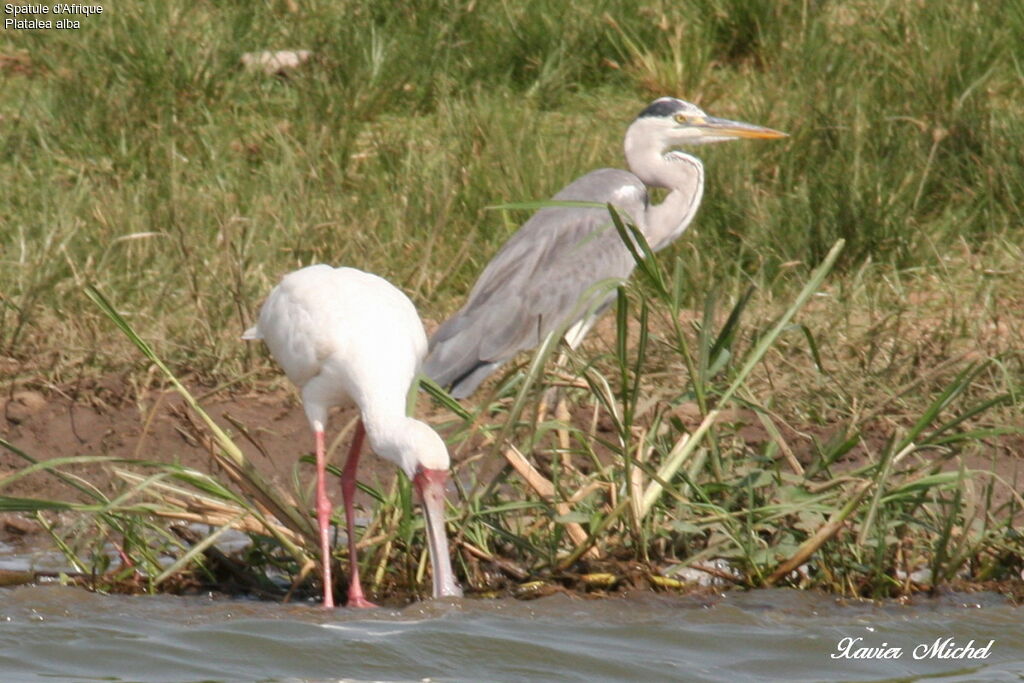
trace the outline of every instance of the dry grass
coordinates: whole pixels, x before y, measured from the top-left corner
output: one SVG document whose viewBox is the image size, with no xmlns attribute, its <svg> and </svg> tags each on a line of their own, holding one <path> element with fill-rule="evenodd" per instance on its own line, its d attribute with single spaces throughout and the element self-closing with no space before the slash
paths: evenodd
<svg viewBox="0 0 1024 683">
<path fill-rule="evenodd" d="M 926 567 L 935 586 L 961 573 L 978 581 L 1013 575 L 1021 566 L 1015 487 L 1001 467 L 1020 451 L 1024 226 L 1024 127 L 1014 50 L 1024 39 L 1024 16 L 1016 7 L 997 14 L 967 3 L 781 3 L 728 0 L 634 3 L 612 0 L 597 14 L 553 2 L 450 3 L 437 0 L 410 14 L 372 3 L 229 6 L 177 2 L 133 5 L 62 35 L 4 34 L 0 43 L 0 383 L 9 394 L 27 387 L 55 391 L 114 374 L 127 377 L 140 398 L 170 382 L 84 293 L 94 285 L 172 372 L 198 386 L 255 385 L 277 374 L 264 357 L 236 339 L 279 274 L 316 261 L 353 265 L 384 275 L 410 293 L 427 319 L 438 320 L 458 306 L 474 277 L 524 216 L 486 207 L 549 196 L 571 178 L 600 165 L 621 166 L 621 134 L 630 117 L 652 96 L 678 94 L 718 113 L 791 132 L 785 145 L 735 145 L 701 151 L 709 172 L 705 201 L 691 231 L 657 258 L 666 292 L 642 276 L 624 297 L 624 307 L 561 373 L 523 361 L 463 408 L 440 400 L 435 414 L 456 453 L 492 455 L 459 471 L 470 483 L 453 511 L 463 577 L 482 591 L 503 575 L 516 584 L 539 576 L 571 583 L 590 572 L 574 562 L 587 554 L 642 562 L 655 585 L 684 566 L 725 558 L 730 582 L 752 586 L 788 581 L 847 593 L 892 594 L 915 589 L 910 574 Z M 373 491 L 379 505 L 366 560 L 381 590 L 420 586 L 423 564 L 407 485 Z M 158 544 L 179 558 L 191 546 L 149 518 L 159 486 L 134 483 L 115 506 L 108 491 L 85 511 L 101 519 L 110 537 L 133 536 L 144 567 Z M 286 77 L 268 76 L 239 68 L 241 53 L 280 48 L 313 50 L 313 59 Z M 757 350 L 839 238 L 847 243 L 838 265 L 768 348 Z M 252 556 L 298 577 L 309 553 L 288 534 L 272 543 L 258 537 Z M 537 403 L 550 385 L 568 385 L 569 417 L 537 417 Z M 232 481 L 219 483 L 247 516 L 257 503 Z M 301 539 L 302 511 L 278 509 Z M 36 509 L 47 501 L 6 500 L 11 509 Z M 646 494 L 661 472 L 670 475 L 656 499 Z M 789 566 L 806 557 L 809 571 L 790 576 Z"/>
</svg>

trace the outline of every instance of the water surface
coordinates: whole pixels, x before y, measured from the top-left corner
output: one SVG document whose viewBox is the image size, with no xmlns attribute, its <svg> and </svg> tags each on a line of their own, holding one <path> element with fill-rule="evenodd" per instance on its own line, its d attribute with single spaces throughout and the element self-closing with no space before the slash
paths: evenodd
<svg viewBox="0 0 1024 683">
<path fill-rule="evenodd" d="M 479 680 L 688 680 L 692 681 L 825 680 L 869 681 L 928 677 L 945 681 L 1024 680 L 1024 613 L 992 594 L 953 594 L 935 599 L 920 598 L 908 605 L 841 602 L 828 596 L 791 590 L 767 590 L 698 597 L 643 594 L 594 600 L 559 595 L 532 601 L 468 599 L 419 603 L 399 610 L 325 611 L 313 606 L 198 597 L 104 596 L 57 585 L 42 585 L 0 590 L 0 679 L 7 681 L 95 680 L 120 681 Z M 973 639 L 979 647 L 994 639 L 989 656 L 982 660 L 913 659 L 913 647 L 951 636 L 959 646 Z M 901 647 L 903 656 L 894 660 L 836 659 L 840 640 L 860 637 L 859 645 Z"/>
</svg>

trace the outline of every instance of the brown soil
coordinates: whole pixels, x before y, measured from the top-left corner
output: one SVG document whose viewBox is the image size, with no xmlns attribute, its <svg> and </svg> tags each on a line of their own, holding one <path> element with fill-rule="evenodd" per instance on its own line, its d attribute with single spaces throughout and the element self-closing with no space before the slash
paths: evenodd
<svg viewBox="0 0 1024 683">
<path fill-rule="evenodd" d="M 65 390 L 20 390 L 0 400 L 0 437 L 38 461 L 62 457 L 107 456 L 130 461 L 171 462 L 209 472 L 217 467 L 203 441 L 204 430 L 175 391 L 151 391 L 137 397 L 129 383 L 113 377 Z M 264 476 L 290 492 L 295 467 L 301 482 L 312 482 L 313 465 L 298 462 L 299 457 L 312 453 L 311 433 L 298 396 L 289 388 L 234 394 L 218 393 L 200 400 L 205 409 L 235 440 Z M 990 452 L 965 457 L 967 467 L 993 471 L 1009 482 L 1019 481 L 1023 463 L 1024 437 L 1011 435 L 992 442 Z M 52 476 L 40 472 L 0 488 L 2 495 L 52 500 L 74 499 L 74 491 Z M 816 442 L 826 442 L 831 435 L 828 428 L 782 425 L 783 439 L 791 446 L 798 461 L 807 464 Z M 757 451 L 772 438 L 752 411 L 736 410 L 721 418 L 735 427 L 735 436 Z M 841 466 L 853 467 L 863 463 L 869 449 L 876 452 L 891 436 L 881 424 L 877 430 L 867 429 L 862 434 L 862 443 L 851 451 Z M 360 461 L 360 478 L 374 484 L 388 484 L 396 472 L 394 466 L 370 455 Z M 67 471 L 87 475 L 88 481 L 112 491 L 120 484 L 108 465 L 70 466 Z M 0 448 L 0 480 L 26 465 L 26 461 L 15 453 Z M 333 415 L 328 437 L 329 441 L 356 419 L 353 409 Z M 695 406 L 683 405 L 675 410 L 675 416 L 693 429 L 701 420 Z M 474 455 L 473 443 L 453 449 L 453 458 L 458 462 Z M 572 420 L 580 426 L 588 425 L 594 415 L 588 410 L 576 409 Z M 347 449 L 347 438 L 342 438 L 331 461 L 342 463 Z M 8 533 L 20 534 L 26 525 L 8 516 Z M 480 475 L 505 463 L 475 463 L 473 467 Z M 340 486 L 328 490 L 334 504 L 340 504 Z M 607 431 L 608 426 L 598 421 L 598 432 Z M 194 395 L 204 396 L 198 387 Z M 420 415 L 429 422 L 432 416 Z"/>
<path fill-rule="evenodd" d="M 138 392 L 132 382 L 112 377 L 67 388 L 44 391 L 21 389 L 0 400 L 0 437 L 36 460 L 107 455 L 124 463 L 69 465 L 64 471 L 75 473 L 111 493 L 126 486 L 113 472 L 112 466 L 146 462 L 175 463 L 205 471 L 214 471 L 218 466 L 211 456 L 211 445 L 204 443 L 206 430 L 174 390 Z M 206 410 L 233 438 L 264 477 L 290 492 L 295 478 L 307 486 L 313 479 L 313 466 L 297 460 L 312 451 L 312 437 L 300 401 L 292 389 L 282 388 L 231 394 L 224 390 L 204 397 L 202 387 L 192 387 Z M 991 442 L 992 452 L 964 457 L 966 467 L 994 472 L 1008 482 L 1019 482 L 1024 450 L 1024 437 L 1012 436 Z M 40 472 L 0 487 L 1 495 L 48 500 L 75 500 L 76 492 L 53 476 Z M 48 543 L 33 520 L 10 513 L 0 515 L 0 541 L 28 551 Z M 721 419 L 732 426 L 733 437 L 758 453 L 772 437 L 752 411 L 732 410 Z M 811 461 L 815 441 L 822 443 L 832 437 L 827 427 L 781 425 L 782 438 L 792 448 L 795 458 L 805 465 Z M 839 468 L 856 467 L 882 448 L 891 435 L 881 423 L 877 429 L 868 429 L 861 433 L 861 443 L 839 464 Z M 386 489 L 397 472 L 394 466 L 370 455 L 361 458 L 360 480 Z M 332 462 L 342 463 L 348 439 L 338 433 L 355 421 L 354 409 L 334 414 L 328 438 L 336 440 Z M 0 480 L 25 467 L 26 460 L 11 450 L 0 448 Z M 674 416 L 693 429 L 702 418 L 694 405 L 676 407 Z M 482 480 L 505 464 L 499 455 L 498 462 L 477 460 L 469 466 Z M 473 458 L 482 450 L 477 442 L 452 449 L 455 462 Z M 584 430 L 594 420 L 592 411 L 576 406 L 571 421 Z M 1002 504 L 1012 495 L 1005 486 L 996 487 L 994 504 Z M 340 486 L 330 486 L 328 492 L 335 505 L 340 505 Z M 585 581 L 576 581 L 569 588 L 586 593 L 591 589 Z M 607 432 L 611 426 L 599 419 L 596 431 Z M 627 585 L 652 588 L 642 580 L 630 580 Z M 421 414 L 421 418 L 437 423 L 444 417 Z M 545 474 L 547 462 L 542 456 L 537 464 Z M 421 407 L 429 409 L 429 401 L 420 401 Z M 562 590 L 556 582 L 547 588 Z M 536 581 L 524 585 L 532 591 Z M 978 488 L 989 482 L 976 481 Z M 19 575 L 18 581 L 31 580 Z"/>
<path fill-rule="evenodd" d="M 129 461 L 124 463 L 72 465 L 63 470 L 82 475 L 108 493 L 124 486 L 112 472 L 112 466 L 148 461 L 176 463 L 210 473 L 217 468 L 203 437 L 205 431 L 175 391 L 150 392 L 136 399 L 127 383 L 110 378 L 76 388 L 79 400 L 66 391 L 19 390 L 0 400 L 0 437 L 38 461 L 67 457 L 106 456 Z M 299 481 L 313 482 L 313 466 L 298 462 L 301 456 L 312 453 L 313 438 L 298 397 L 290 390 L 281 389 L 255 393 L 214 395 L 201 401 L 204 408 L 236 441 L 263 476 L 291 492 L 294 468 L 299 468 Z M 37 473 L 2 487 L 2 495 L 49 500 L 76 500 L 76 491 L 47 473 Z M 371 456 L 360 461 L 360 477 L 371 482 L 386 482 L 395 475 L 395 467 Z M 10 450 L 0 449 L 0 480 L 27 465 L 26 460 Z M 8 514 L 0 539 L 22 536 L 30 527 L 22 520 Z M 354 419 L 354 409 L 333 415 L 329 439 Z M 338 445 L 332 462 L 343 462 L 348 440 Z M 340 487 L 333 487 L 327 492 L 336 504 L 340 504 Z M 242 436 L 238 425 L 249 435 Z"/>
</svg>

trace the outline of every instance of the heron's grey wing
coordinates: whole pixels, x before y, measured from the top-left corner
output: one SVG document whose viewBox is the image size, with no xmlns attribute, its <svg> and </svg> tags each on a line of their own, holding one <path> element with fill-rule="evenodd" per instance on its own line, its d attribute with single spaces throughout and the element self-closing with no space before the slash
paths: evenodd
<svg viewBox="0 0 1024 683">
<path fill-rule="evenodd" d="M 603 279 L 628 277 L 635 263 L 612 225 L 606 208 L 547 207 L 534 214 L 496 254 L 479 278 L 463 308 L 436 330 L 423 370 L 442 386 L 453 385 L 453 395 L 463 398 L 502 363 L 520 351 L 535 347 L 553 329 L 582 318 L 605 300 L 581 301 Z M 641 181 L 626 171 L 603 169 L 580 178 L 554 197 L 559 200 L 611 202 L 635 220 L 643 215 L 647 194 Z"/>
</svg>

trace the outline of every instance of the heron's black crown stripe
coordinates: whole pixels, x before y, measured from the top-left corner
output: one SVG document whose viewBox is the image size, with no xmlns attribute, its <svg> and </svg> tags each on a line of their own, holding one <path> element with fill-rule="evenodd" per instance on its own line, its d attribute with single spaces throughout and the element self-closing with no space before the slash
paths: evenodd
<svg viewBox="0 0 1024 683">
<path fill-rule="evenodd" d="M 644 109 L 636 118 L 649 117 L 666 117 L 683 110 L 681 103 L 678 100 L 665 98 L 657 100 Z"/>
</svg>

